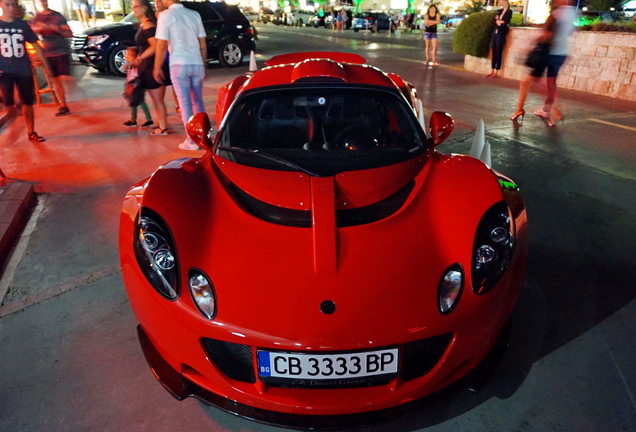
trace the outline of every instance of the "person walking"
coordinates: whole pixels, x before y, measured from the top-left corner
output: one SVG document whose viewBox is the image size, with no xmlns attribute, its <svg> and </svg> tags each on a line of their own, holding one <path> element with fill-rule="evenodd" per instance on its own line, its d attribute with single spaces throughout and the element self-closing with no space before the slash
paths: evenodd
<svg viewBox="0 0 636 432">
<path fill-rule="evenodd" d="M 2 13 L 0 17 L 0 43 L 2 54 L 0 58 L 0 87 L 4 103 L 8 110 L 14 110 L 14 94 L 16 88 L 20 97 L 23 115 L 26 123 L 29 140 L 37 143 L 45 141 L 45 138 L 37 134 L 34 129 L 34 112 L 33 105 L 35 101 L 35 89 L 31 62 L 25 45 L 26 41 L 32 45 L 38 58 L 43 65 L 45 73 L 49 73 L 47 62 L 43 49 L 39 45 L 37 36 L 25 21 L 15 18 L 14 12 L 18 6 L 15 0 L 0 0 L 0 9 Z"/>
<path fill-rule="evenodd" d="M 203 81 L 205 77 L 205 65 L 207 61 L 207 54 L 206 35 L 200 15 L 196 12 L 186 8 L 177 0 L 161 0 L 167 8 L 159 15 L 156 33 L 157 45 L 153 73 L 155 80 L 160 81 L 164 79 L 164 65 L 168 49 L 170 53 L 169 73 L 180 105 L 182 122 L 185 127 L 193 114 L 206 111 L 203 100 Z M 187 136 L 185 141 L 179 145 L 179 149 L 190 150 L 199 150 L 199 146 Z"/>
<path fill-rule="evenodd" d="M 67 102 L 64 80 L 71 81 L 72 79 L 70 68 L 70 47 L 66 38 L 71 38 L 73 34 L 64 16 L 48 7 L 48 0 L 38 0 L 39 11 L 32 20 L 31 27 L 39 37 L 42 44 L 44 53 L 46 57 L 56 93 L 60 102 L 56 116 L 61 116 L 71 114 Z"/>
<path fill-rule="evenodd" d="M 173 96 L 173 100 L 175 104 L 175 109 L 178 114 L 180 114 L 180 109 L 179 104 L 175 90 L 174 86 L 170 86 L 171 88 L 171 92 Z M 159 14 L 166 9 L 162 1 L 158 1 L 155 3 L 156 7 L 156 18 L 158 19 Z M 166 60 L 164 63 L 164 71 L 168 70 L 167 71 L 166 75 L 169 76 L 169 67 L 167 67 L 169 64 L 169 52 L 166 55 Z"/>
<path fill-rule="evenodd" d="M 88 5 L 87 0 L 73 0 L 73 9 L 76 13 L 79 20 L 83 28 L 88 28 L 89 26 L 88 9 Z"/>
<path fill-rule="evenodd" d="M 162 76 L 161 79 L 155 79 L 153 72 L 157 47 L 156 30 L 157 32 L 157 23 L 155 14 L 148 0 L 133 0 L 133 9 L 135 16 L 139 19 L 140 23 L 139 29 L 135 35 L 135 41 L 139 48 L 139 54 L 132 64 L 137 68 L 141 82 L 141 86 L 150 94 L 158 123 L 157 128 L 150 133 L 152 136 L 161 135 L 167 135 L 169 132 L 167 126 L 167 111 L 164 99 L 167 84 L 169 85 L 168 76 Z"/>
<path fill-rule="evenodd" d="M 341 32 L 343 29 L 343 22 L 344 18 L 342 12 L 343 11 L 341 11 L 337 13 L 336 18 L 336 30 L 337 32 Z"/>
<path fill-rule="evenodd" d="M 512 121 L 516 122 L 520 116 L 522 120 L 525 114 L 524 105 L 532 84 L 539 80 L 547 68 L 547 96 L 542 109 L 534 111 L 535 115 L 543 120 L 551 128 L 558 120 L 563 120 L 563 115 L 559 109 L 554 106 L 557 92 L 557 79 L 559 71 L 566 59 L 569 46 L 569 38 L 575 29 L 574 22 L 577 12 L 573 0 L 553 0 L 552 11 L 545 24 L 541 33 L 536 42 L 538 44 L 544 44 L 548 46 L 547 56 L 521 80 L 516 111 L 511 117 Z M 555 116 L 551 117 L 553 111 Z"/>
<path fill-rule="evenodd" d="M 495 16 L 495 25 L 492 32 L 491 41 L 492 62 L 491 63 L 492 71 L 485 77 L 490 78 L 497 78 L 501 69 L 503 60 L 503 54 L 507 40 L 509 30 L 509 26 L 512 16 L 512 11 L 507 0 L 500 0 L 500 5 L 502 6 L 502 10 Z"/>
<path fill-rule="evenodd" d="M 137 116 L 138 106 L 142 110 L 147 121 L 140 126 L 144 127 L 150 127 L 154 125 L 147 105 L 145 102 L 145 89 L 139 85 L 138 80 L 140 81 L 138 70 L 133 64 L 135 59 L 138 57 L 139 49 L 135 46 L 126 48 L 126 63 L 123 68 L 127 71 L 124 95 L 131 109 L 131 118 L 123 123 L 125 126 L 134 127 L 138 125 L 137 120 Z"/>
<path fill-rule="evenodd" d="M 95 0 L 87 0 L 87 24 L 92 22 L 92 27 L 96 27 L 96 11 Z"/>
<path fill-rule="evenodd" d="M 425 42 L 426 64 L 429 65 L 431 56 L 431 44 L 432 46 L 432 61 L 433 66 L 439 66 L 440 64 L 437 60 L 438 41 L 437 30 L 437 26 L 441 21 L 441 17 L 438 8 L 434 5 L 430 5 L 424 19 L 425 29 Z"/>
</svg>

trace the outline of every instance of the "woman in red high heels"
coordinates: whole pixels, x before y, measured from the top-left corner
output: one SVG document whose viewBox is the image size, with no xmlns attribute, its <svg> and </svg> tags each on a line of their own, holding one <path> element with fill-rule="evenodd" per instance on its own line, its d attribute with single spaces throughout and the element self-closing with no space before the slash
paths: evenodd
<svg viewBox="0 0 636 432">
<path fill-rule="evenodd" d="M 518 103 L 516 112 L 511 116 L 511 120 L 516 121 L 519 117 L 523 118 L 525 111 L 523 107 L 532 83 L 537 81 L 547 68 L 547 82 L 548 94 L 542 109 L 534 111 L 535 115 L 543 120 L 548 126 L 552 126 L 558 121 L 563 119 L 563 115 L 554 105 L 557 87 L 556 82 L 560 69 L 566 59 L 568 47 L 569 37 L 574 30 L 574 21 L 576 14 L 576 9 L 573 5 L 573 0 L 553 0 L 553 9 L 544 26 L 542 32 L 536 43 L 544 43 L 549 45 L 549 53 L 546 58 L 525 77 L 520 83 Z M 550 116 L 553 111 L 556 117 Z"/>
</svg>

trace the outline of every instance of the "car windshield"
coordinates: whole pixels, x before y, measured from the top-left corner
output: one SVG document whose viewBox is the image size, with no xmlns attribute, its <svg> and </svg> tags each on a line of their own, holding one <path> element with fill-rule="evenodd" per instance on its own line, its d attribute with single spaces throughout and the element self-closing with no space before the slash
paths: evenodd
<svg viewBox="0 0 636 432">
<path fill-rule="evenodd" d="M 298 87 L 294 88 L 254 92 L 238 100 L 232 108 L 217 142 L 216 153 L 223 157 L 241 164 L 267 169 L 284 170 L 300 170 L 315 175 L 326 176 L 345 171 L 366 169 L 384 166 L 404 161 L 422 153 L 427 148 L 426 139 L 412 111 L 404 98 L 398 93 L 378 88 L 325 87 L 317 88 Z"/>
<path fill-rule="evenodd" d="M 135 16 L 134 12 L 131 12 L 123 18 L 120 22 L 124 22 L 137 23 L 139 22 L 139 19 Z"/>
</svg>

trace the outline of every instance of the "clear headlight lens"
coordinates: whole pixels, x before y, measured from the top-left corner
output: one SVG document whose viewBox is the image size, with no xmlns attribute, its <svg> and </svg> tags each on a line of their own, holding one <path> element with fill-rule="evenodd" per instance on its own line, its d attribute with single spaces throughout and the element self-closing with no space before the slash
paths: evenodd
<svg viewBox="0 0 636 432">
<path fill-rule="evenodd" d="M 135 231 L 133 245 L 137 261 L 142 271 L 150 283 L 160 294 L 168 299 L 173 300 L 179 296 L 179 277 L 176 250 L 174 240 L 164 220 L 155 212 L 146 208 L 142 208 L 135 222 Z"/>
<path fill-rule="evenodd" d="M 439 311 L 443 314 L 447 314 L 454 308 L 458 301 L 462 292 L 464 279 L 463 270 L 460 264 L 454 264 L 448 268 L 442 277 L 438 285 L 438 305 Z"/>
<path fill-rule="evenodd" d="M 474 292 L 478 294 L 485 294 L 496 284 L 503 275 L 511 260 L 514 246 L 513 228 L 509 210 L 505 202 L 501 201 L 486 211 L 478 226 L 473 247 L 472 282 Z"/>
<path fill-rule="evenodd" d="M 109 35 L 97 35 L 93 36 L 88 36 L 86 45 L 90 47 L 98 45 L 102 43 L 108 39 Z"/>
<path fill-rule="evenodd" d="M 216 299 L 213 287 L 211 283 L 205 274 L 199 270 L 195 269 L 191 269 L 188 278 L 188 282 L 190 293 L 198 309 L 206 318 L 211 319 L 216 315 Z"/>
</svg>

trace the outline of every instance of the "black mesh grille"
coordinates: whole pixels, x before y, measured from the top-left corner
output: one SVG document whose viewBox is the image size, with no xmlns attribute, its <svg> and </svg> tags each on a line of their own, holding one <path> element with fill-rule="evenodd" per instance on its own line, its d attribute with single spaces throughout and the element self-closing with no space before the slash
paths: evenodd
<svg viewBox="0 0 636 432">
<path fill-rule="evenodd" d="M 449 333 L 425 339 L 408 343 L 404 347 L 402 369 L 401 378 L 404 380 L 410 380 L 421 377 L 432 370 L 442 357 L 452 339 L 453 335 Z"/>
<path fill-rule="evenodd" d="M 235 380 L 248 383 L 256 383 L 255 378 L 252 355 L 250 346 L 232 343 L 206 338 L 202 338 L 202 345 L 210 360 L 228 377 Z"/>
</svg>

